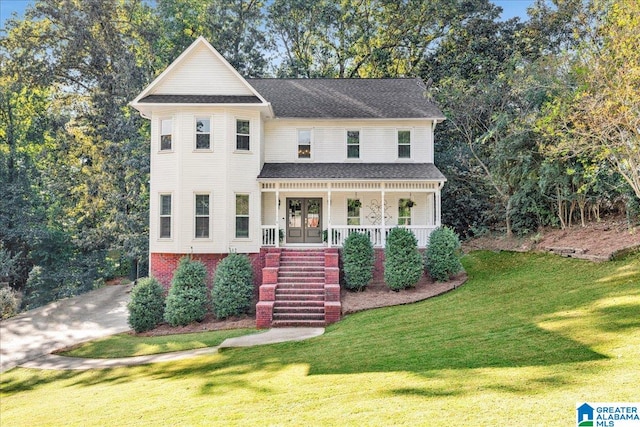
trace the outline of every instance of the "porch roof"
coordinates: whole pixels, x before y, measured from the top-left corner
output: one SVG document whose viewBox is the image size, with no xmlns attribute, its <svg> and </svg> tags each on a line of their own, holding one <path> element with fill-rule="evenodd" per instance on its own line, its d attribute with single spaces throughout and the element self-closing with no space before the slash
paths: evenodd
<svg viewBox="0 0 640 427">
<path fill-rule="evenodd" d="M 446 181 L 445 177 L 433 163 L 265 163 L 259 175 L 258 180 L 332 180 L 383 180 L 406 181 Z"/>
</svg>

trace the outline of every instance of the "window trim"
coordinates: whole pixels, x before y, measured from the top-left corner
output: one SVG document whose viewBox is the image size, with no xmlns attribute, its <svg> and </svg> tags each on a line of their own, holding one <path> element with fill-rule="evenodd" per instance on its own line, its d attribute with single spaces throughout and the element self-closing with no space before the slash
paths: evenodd
<svg viewBox="0 0 640 427">
<path fill-rule="evenodd" d="M 235 212 L 234 219 L 235 217 L 234 225 L 235 229 L 234 233 L 235 239 L 239 239 L 246 240 L 250 239 L 250 198 L 250 193 L 235 193 Z M 247 218 L 247 236 L 238 236 L 238 224 L 237 222 L 238 218 Z M 247 196 L 247 214 L 238 214 L 238 196 Z"/>
<path fill-rule="evenodd" d="M 198 152 L 207 151 L 213 151 L 213 141 L 212 134 L 213 136 L 212 127 L 213 121 L 211 116 L 196 116 L 194 123 L 194 151 L 200 151 Z M 209 132 L 198 132 L 197 125 L 199 120 L 209 120 Z M 206 148 L 198 148 L 198 135 L 209 135 L 208 145 L 210 145 Z"/>
<path fill-rule="evenodd" d="M 199 240 L 204 240 L 211 239 L 211 227 L 211 194 L 207 192 L 195 192 L 194 195 L 194 239 Z M 206 215 L 198 213 L 198 205 L 197 201 L 199 196 L 207 196 L 207 201 L 208 209 Z M 198 230 L 197 226 L 198 222 L 198 218 L 207 218 L 207 236 L 198 236 Z"/>
<path fill-rule="evenodd" d="M 235 122 L 235 152 L 247 153 L 251 151 L 251 120 L 247 118 L 236 117 Z M 244 136 L 248 137 L 248 149 L 238 148 L 238 136 Z M 242 121 L 249 123 L 249 129 L 247 134 L 241 133 L 238 132 L 238 122 Z"/>
<path fill-rule="evenodd" d="M 159 140 L 158 151 L 164 153 L 169 152 L 173 152 L 173 139 L 174 129 L 173 123 L 174 121 L 172 117 L 161 117 L 159 120 Z M 171 136 L 169 142 L 171 147 L 168 148 L 162 148 L 163 144 L 162 140 L 165 135 Z M 170 124 L 170 133 L 167 134 L 163 133 L 163 123 L 168 121 Z"/>
<path fill-rule="evenodd" d="M 360 198 L 347 198 L 346 201 L 347 221 L 347 225 L 354 225 L 358 226 L 362 225 L 362 203 Z M 356 201 L 360 202 L 360 206 L 356 209 L 358 209 L 358 216 L 349 216 L 349 209 L 350 201 Z M 358 224 L 353 224 L 349 223 L 350 219 L 356 219 L 358 220 Z"/>
<path fill-rule="evenodd" d="M 413 134 L 412 129 L 408 128 L 396 128 L 396 155 L 399 160 L 408 160 L 412 159 L 413 152 L 412 148 Z M 400 144 L 400 132 L 409 132 L 409 144 Z M 409 146 L 409 157 L 400 157 L 400 146 Z"/>
<path fill-rule="evenodd" d="M 361 136 L 362 132 L 361 129 L 346 129 L 345 136 L 346 152 L 346 156 L 347 160 L 360 160 L 361 158 L 360 154 L 361 154 Z M 357 132 L 358 134 L 358 140 L 357 144 L 349 144 L 349 133 L 352 132 Z M 349 147 L 355 147 L 353 146 L 357 146 L 358 150 L 358 156 L 356 157 L 350 157 L 349 154 Z"/>
<path fill-rule="evenodd" d="M 158 232 L 158 239 L 165 240 L 171 240 L 173 236 L 173 197 L 172 193 L 159 193 L 159 197 L 158 201 L 159 205 L 158 219 L 159 217 Z M 163 218 L 169 218 L 169 235 L 164 237 L 162 234 L 163 230 L 162 223 Z M 169 214 L 163 213 L 163 197 L 169 197 L 170 204 L 169 209 Z"/>
<path fill-rule="evenodd" d="M 309 161 L 313 159 L 313 128 L 298 128 L 296 131 L 296 149 L 297 157 L 296 155 L 297 160 Z M 309 157 L 300 157 L 300 132 L 309 132 Z"/>
</svg>

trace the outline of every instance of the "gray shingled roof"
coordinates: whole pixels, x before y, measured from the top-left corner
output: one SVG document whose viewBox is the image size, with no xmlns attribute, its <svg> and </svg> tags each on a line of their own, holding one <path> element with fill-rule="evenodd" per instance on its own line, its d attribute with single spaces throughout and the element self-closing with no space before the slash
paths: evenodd
<svg viewBox="0 0 640 427">
<path fill-rule="evenodd" d="M 445 177 L 433 163 L 265 163 L 257 179 L 269 180 L 274 179 L 305 179 L 328 180 L 427 180 L 446 181 Z"/>
<path fill-rule="evenodd" d="M 155 94 L 153 95 L 149 95 L 139 100 L 140 103 L 162 103 L 173 104 L 178 103 L 207 104 L 233 104 L 256 103 L 261 103 L 261 101 L 258 97 L 251 95 L 187 95 L 169 95 Z"/>
<path fill-rule="evenodd" d="M 423 118 L 444 119 L 444 116 L 435 104 L 424 97 L 425 88 L 419 79 L 401 79 L 247 79 L 248 83 L 254 87 L 273 107 L 276 117 L 288 118 Z"/>
</svg>

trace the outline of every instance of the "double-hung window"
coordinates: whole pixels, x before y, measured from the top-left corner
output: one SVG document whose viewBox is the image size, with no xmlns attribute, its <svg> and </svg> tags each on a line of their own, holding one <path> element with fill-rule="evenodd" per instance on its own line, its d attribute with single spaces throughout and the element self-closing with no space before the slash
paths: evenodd
<svg viewBox="0 0 640 427">
<path fill-rule="evenodd" d="M 209 150 L 211 147 L 211 123 L 209 118 L 196 118 L 196 124 L 195 128 L 196 134 L 196 143 L 195 148 L 198 150 Z"/>
<path fill-rule="evenodd" d="M 209 194 L 195 194 L 195 238 L 209 238 L 210 218 L 210 199 Z"/>
<path fill-rule="evenodd" d="M 307 129 L 302 130 L 298 130 L 298 158 L 303 159 L 311 159 L 311 130 Z"/>
<path fill-rule="evenodd" d="M 240 151 L 250 151 L 250 124 L 249 120 L 241 119 L 236 119 L 236 149 Z"/>
<path fill-rule="evenodd" d="M 172 198 L 171 194 L 160 194 L 160 223 L 159 238 L 171 238 L 171 227 L 172 205 Z"/>
<path fill-rule="evenodd" d="M 411 225 L 411 207 L 413 206 L 413 202 L 409 199 L 399 199 L 398 208 L 398 225 L 404 225 L 408 226 Z"/>
<path fill-rule="evenodd" d="M 249 195 L 245 194 L 236 194 L 236 230 L 235 234 L 236 238 L 249 238 Z"/>
<path fill-rule="evenodd" d="M 398 130 L 397 134 L 398 146 L 398 158 L 411 158 L 411 134 L 410 130 Z"/>
<path fill-rule="evenodd" d="M 172 150 L 172 119 L 162 119 L 160 125 L 161 123 L 160 136 L 160 151 L 168 151 Z"/>
<path fill-rule="evenodd" d="M 356 159 L 360 158 L 360 130 L 347 130 L 347 159 Z"/>
<path fill-rule="evenodd" d="M 359 199 L 347 199 L 347 225 L 361 225 L 360 218 L 360 213 L 361 203 Z"/>
</svg>

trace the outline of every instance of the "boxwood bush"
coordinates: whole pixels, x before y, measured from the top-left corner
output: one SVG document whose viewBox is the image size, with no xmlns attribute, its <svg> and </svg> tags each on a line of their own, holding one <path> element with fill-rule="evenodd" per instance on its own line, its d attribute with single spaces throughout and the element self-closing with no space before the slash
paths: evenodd
<svg viewBox="0 0 640 427">
<path fill-rule="evenodd" d="M 190 257 L 183 257 L 180 261 L 174 275 L 166 302 L 165 315 L 165 319 L 171 326 L 183 326 L 195 321 L 199 321 L 203 320 L 207 312 L 208 292 L 206 284 L 206 278 L 207 272 L 203 263 L 191 260 Z"/>
<path fill-rule="evenodd" d="M 389 288 L 395 291 L 412 287 L 416 285 L 423 273 L 423 264 L 422 257 L 418 251 L 416 238 L 411 231 L 401 228 L 395 228 L 390 231 L 386 241 L 385 251 L 384 274 L 384 278 L 385 282 Z"/>
<path fill-rule="evenodd" d="M 164 289 L 160 283 L 154 278 L 141 278 L 131 291 L 131 299 L 128 305 L 129 315 L 128 322 L 135 332 L 144 332 L 152 329 L 162 322 L 164 314 L 165 298 Z"/>
<path fill-rule="evenodd" d="M 254 289 L 253 280 L 253 269 L 249 258 L 245 255 L 231 253 L 219 263 L 216 270 L 212 294 L 214 312 L 217 318 L 221 319 L 250 312 L 253 306 Z"/>
<path fill-rule="evenodd" d="M 429 240 L 429 244 L 425 253 L 425 266 L 430 276 L 437 281 L 448 281 L 451 276 L 459 272 L 463 269 L 459 259 L 460 241 L 458 236 L 450 227 L 439 227 L 431 233 Z"/>
<path fill-rule="evenodd" d="M 366 287 L 372 279 L 375 259 L 373 247 L 369 238 L 366 234 L 354 232 L 350 234 L 345 240 L 341 254 L 342 256 L 345 285 L 347 289 L 360 291 Z"/>
</svg>

